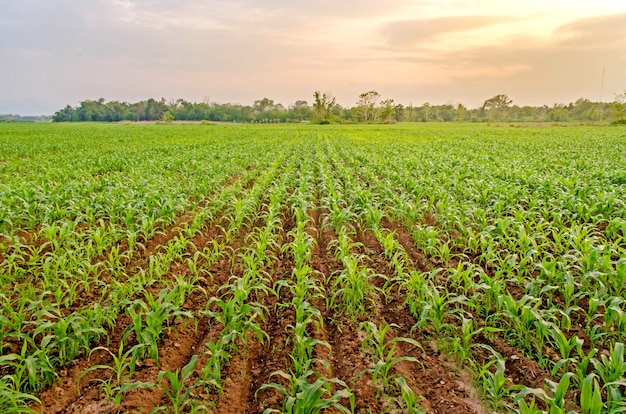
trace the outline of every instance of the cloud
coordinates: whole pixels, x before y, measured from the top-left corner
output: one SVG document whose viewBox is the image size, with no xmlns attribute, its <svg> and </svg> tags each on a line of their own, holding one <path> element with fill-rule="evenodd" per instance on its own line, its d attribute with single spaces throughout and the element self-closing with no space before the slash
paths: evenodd
<svg viewBox="0 0 626 414">
<path fill-rule="evenodd" d="M 562 38 L 560 45 L 565 47 L 586 48 L 597 48 L 608 49 L 616 47 L 624 47 L 626 44 L 626 13 L 581 19 L 561 26 L 555 31 L 555 35 Z"/>
<path fill-rule="evenodd" d="M 455 16 L 426 19 L 395 21 L 385 24 L 381 31 L 384 38 L 388 46 L 394 47 L 401 46 L 413 46 L 417 44 L 424 44 L 433 38 L 447 33 L 458 32 L 464 32 L 482 28 L 510 20 L 510 18 L 499 16 L 493 16 L 486 15 L 482 16 Z"/>
<path fill-rule="evenodd" d="M 375 0 L 346 0 L 339 2 L 332 0 L 307 1 L 303 0 L 268 0 L 261 2 L 254 0 L 162 0 L 158 1 L 144 0 L 113 0 L 113 7 L 101 8 L 103 17 L 122 25 L 127 24 L 139 25 L 153 29 L 177 28 L 203 30 L 213 28 L 252 31 L 272 31 L 288 29 L 299 29 L 303 31 L 309 28 L 320 28 L 344 19 L 355 19 L 380 16 L 380 14 L 397 8 L 405 4 L 404 0 L 393 0 L 382 2 Z M 110 3 L 100 0 L 101 5 Z"/>
<path fill-rule="evenodd" d="M 500 45 L 482 46 L 451 52 L 441 55 L 443 64 L 461 62 L 465 65 L 475 67 L 483 66 L 512 65 L 531 70 L 535 68 L 541 68 L 542 73 L 566 72 L 575 73 L 579 69 L 583 69 L 595 65 L 622 63 L 626 60 L 626 14 L 621 14 L 576 20 L 561 26 L 554 31 L 554 35 L 546 39 L 537 39 L 530 35 L 520 36 L 515 39 Z M 458 74 L 462 76 L 462 71 Z"/>
<path fill-rule="evenodd" d="M 490 94 L 507 93 L 525 104 L 536 104 L 572 101 L 582 96 L 599 100 L 601 92 L 601 75 L 604 67 L 606 75 L 604 98 L 610 98 L 612 93 L 618 92 L 626 80 L 626 13 L 577 20 L 558 27 L 550 38 L 540 39 L 528 34 L 500 44 L 486 45 L 434 53 L 429 56 L 437 62 L 433 65 L 445 81 L 438 83 L 443 89 L 456 87 L 464 96 L 483 94 L 487 98 Z"/>
<path fill-rule="evenodd" d="M 418 40 L 413 44 L 389 47 L 390 37 L 384 38 L 381 44 L 361 49 L 347 57 L 332 57 L 339 66 L 348 65 L 368 68 L 368 77 L 358 73 L 352 77 L 365 90 L 376 88 L 387 97 L 392 97 L 401 103 L 427 101 L 443 103 L 450 101 L 461 102 L 473 107 L 479 106 L 485 99 L 500 93 L 506 93 L 518 104 L 538 105 L 574 101 L 581 97 L 611 99 L 614 93 L 622 92 L 626 83 L 626 13 L 573 20 L 556 27 L 547 36 L 539 36 L 530 29 L 502 38 L 495 38 L 490 42 L 448 44 L 437 37 L 455 30 L 489 26 L 489 19 L 470 19 L 450 30 L 446 25 L 425 25 L 439 29 L 423 30 L 424 36 L 431 36 L 432 41 Z M 532 28 L 537 23 L 519 18 L 514 21 Z M 606 73 L 603 91 L 600 84 L 604 67 Z"/>
<path fill-rule="evenodd" d="M 537 21 L 536 10 L 510 15 L 502 8 L 484 7 L 484 0 L 451 1 L 369 0 L 322 0 L 314 2 L 302 0 L 96 0 L 83 3 L 72 0 L 13 2 L 1 0 L 4 13 L 0 19 L 0 67 L 4 82 L 0 87 L 1 111 L 13 102 L 22 106 L 37 101 L 47 104 L 51 111 L 84 99 L 106 98 L 132 101 L 152 97 L 202 99 L 207 96 L 216 101 L 249 103 L 265 95 L 285 104 L 309 97 L 315 89 L 330 91 L 347 106 L 355 102 L 360 92 L 375 89 L 399 102 L 428 100 L 434 103 L 450 99 L 479 104 L 490 94 L 507 93 L 517 101 L 544 102 L 573 96 L 598 96 L 601 67 L 606 67 L 606 98 L 626 84 L 626 14 L 588 18 L 570 21 L 559 15 L 560 28 L 548 12 Z"/>
</svg>

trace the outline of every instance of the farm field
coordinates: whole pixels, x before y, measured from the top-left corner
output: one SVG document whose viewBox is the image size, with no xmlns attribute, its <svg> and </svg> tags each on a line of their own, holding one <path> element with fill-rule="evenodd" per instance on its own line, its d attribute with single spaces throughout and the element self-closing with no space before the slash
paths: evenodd
<svg viewBox="0 0 626 414">
<path fill-rule="evenodd" d="M 614 127 L 520 127 L 476 125 L 293 126 L 199 125 L 6 124 L 0 126 L 0 412 L 83 413 L 152 412 L 269 413 L 491 413 L 614 413 L 626 411 L 626 129 Z"/>
</svg>

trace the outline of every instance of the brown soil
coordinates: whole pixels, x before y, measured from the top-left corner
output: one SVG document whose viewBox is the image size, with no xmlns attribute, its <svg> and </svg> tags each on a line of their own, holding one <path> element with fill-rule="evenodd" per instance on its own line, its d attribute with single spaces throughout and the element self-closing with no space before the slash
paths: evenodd
<svg viewBox="0 0 626 414">
<path fill-rule="evenodd" d="M 409 356 L 419 360 L 419 367 L 414 362 L 404 361 L 394 367 L 395 372 L 401 375 L 416 394 L 422 396 L 421 405 L 430 413 L 486 413 L 469 373 L 459 368 L 437 349 L 436 345 L 428 338 L 412 333 L 411 329 L 417 321 L 406 308 L 402 295 L 397 289 L 393 289 L 393 294 L 384 305 L 379 306 L 380 314 L 377 323 L 388 323 L 395 327 L 390 330 L 391 338 L 412 338 L 422 345 L 422 349 L 406 342 L 399 341 L 396 350 L 396 357 Z M 384 250 L 372 232 L 367 230 L 358 232 L 360 242 L 370 250 L 368 258 L 377 273 L 391 278 L 391 270 L 388 263 L 384 258 Z M 401 244 L 409 248 L 411 260 L 417 259 L 427 263 L 426 256 L 415 248 L 408 232 L 396 223 L 386 222 L 385 227 L 396 234 Z M 381 276 L 373 282 L 381 288 L 385 280 Z"/>
<path fill-rule="evenodd" d="M 394 357 L 408 356 L 417 359 L 419 363 L 407 361 L 396 364 L 392 369 L 392 375 L 402 376 L 415 394 L 421 397 L 419 404 L 429 413 L 486 413 L 471 376 L 439 350 L 430 335 L 411 330 L 417 321 L 408 311 L 403 293 L 396 287 L 391 287 L 391 295 L 374 294 L 368 314 L 354 320 L 341 313 L 336 307 L 327 308 L 325 300 L 316 298 L 313 304 L 322 313 L 323 325 L 310 330 L 312 337 L 329 343 L 330 349 L 319 345 L 315 350 L 316 357 L 328 363 L 328 370 L 319 363 L 314 367 L 319 376 L 343 380 L 356 396 L 356 413 L 385 412 L 393 407 L 392 399 L 399 397 L 399 389 L 380 390 L 372 381 L 370 370 L 372 366 L 371 354 L 364 346 L 365 333 L 360 322 L 372 321 L 378 324 L 392 324 L 387 340 L 398 337 L 415 339 L 422 348 L 401 341 L 397 343 Z M 289 372 L 291 365 L 289 354 L 292 348 L 288 326 L 296 321 L 294 310 L 287 305 L 291 299 L 285 288 L 278 297 L 272 295 L 253 298 L 267 307 L 266 319 L 262 326 L 269 338 L 263 341 L 249 335 L 247 343 L 238 342 L 240 353 L 234 353 L 222 371 L 223 394 L 211 388 L 197 387 L 192 394 L 198 402 L 205 405 L 214 413 L 261 413 L 268 408 L 280 410 L 284 397 L 274 388 L 262 388 L 263 384 L 276 383 L 287 387 L 287 380 L 273 373 L 277 371 Z M 156 387 L 126 393 L 119 408 L 107 401 L 94 380 L 109 378 L 109 372 L 102 370 L 91 371 L 78 383 L 79 376 L 84 370 L 97 364 L 109 364 L 113 361 L 106 352 L 94 352 L 91 358 L 79 358 L 70 366 L 60 372 L 60 377 L 55 386 L 39 394 L 43 404 L 37 409 L 44 413 L 112 413 L 119 412 L 148 413 L 154 408 L 169 404 L 165 394 Z M 207 359 L 205 343 L 218 339 L 223 326 L 205 317 L 200 317 L 196 326 L 192 321 L 176 320 L 167 330 L 160 345 L 160 367 L 149 360 L 142 363 L 135 373 L 134 380 L 155 382 L 160 371 L 176 371 L 186 365 L 194 355 L 198 355 L 197 367 L 187 386 L 197 380 Z M 306 231 L 314 240 L 311 263 L 317 282 L 329 293 L 333 287 L 333 277 L 343 266 L 334 256 L 333 242 L 338 237 L 327 227 L 322 226 L 326 212 L 319 208 L 311 208 L 308 213 L 312 223 Z M 209 297 L 221 295 L 219 288 L 229 282 L 231 276 L 239 277 L 244 273 L 238 255 L 250 246 L 245 234 L 264 224 L 259 222 L 245 224 L 226 249 L 227 255 L 209 267 L 209 276 L 197 279 L 197 286 L 202 287 Z M 514 383 L 539 387 L 547 376 L 534 361 L 529 360 L 503 341 L 491 338 L 479 338 L 480 342 L 490 345 L 507 359 L 507 374 Z M 377 275 L 369 282 L 376 288 L 383 289 L 393 270 L 373 232 L 366 229 L 357 229 L 354 240 L 362 245 L 354 254 L 367 254 L 361 262 Z M 421 271 L 432 270 L 438 264 L 416 247 L 408 231 L 397 222 L 385 219 L 382 224 L 385 230 L 394 233 L 410 260 L 406 265 Z M 179 234 L 181 224 L 194 217 L 186 216 L 145 243 L 146 247 L 127 264 L 129 270 L 146 267 L 150 257 Z M 205 226 L 204 230 L 193 238 L 189 253 L 200 250 L 215 240 L 223 240 L 226 222 L 217 217 Z M 277 248 L 271 252 L 275 257 L 265 270 L 274 282 L 291 278 L 294 264 L 288 253 Z M 116 349 L 130 320 L 122 313 L 107 345 L 111 349 Z M 283 228 L 278 236 L 280 246 L 289 241 L 288 233 L 296 226 L 291 211 L 287 210 L 282 215 Z M 204 310 L 208 298 L 197 290 L 187 300 L 184 307 L 192 312 Z M 170 284 L 176 276 L 192 276 L 184 260 L 172 264 L 166 280 Z M 155 285 L 148 289 L 155 293 L 163 286 Z"/>
</svg>

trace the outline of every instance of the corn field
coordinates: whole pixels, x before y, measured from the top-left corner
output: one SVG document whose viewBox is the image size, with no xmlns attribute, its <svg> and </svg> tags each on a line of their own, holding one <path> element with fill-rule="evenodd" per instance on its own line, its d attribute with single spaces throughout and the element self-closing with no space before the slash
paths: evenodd
<svg viewBox="0 0 626 414">
<path fill-rule="evenodd" d="M 626 129 L 604 127 L 523 127 L 474 125 L 296 126 L 168 125 L 93 125 L 6 124 L 0 130 L 0 412 L 81 413 L 550 413 L 626 413 Z"/>
</svg>

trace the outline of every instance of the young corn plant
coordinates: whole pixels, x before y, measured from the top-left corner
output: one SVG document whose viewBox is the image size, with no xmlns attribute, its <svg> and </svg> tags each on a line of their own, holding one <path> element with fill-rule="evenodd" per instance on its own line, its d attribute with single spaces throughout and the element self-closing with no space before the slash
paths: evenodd
<svg viewBox="0 0 626 414">
<path fill-rule="evenodd" d="M 573 369 L 570 371 L 574 373 L 574 378 L 578 385 L 580 387 L 587 375 L 590 370 L 592 365 L 592 361 L 599 350 L 596 348 L 592 348 L 587 354 L 581 346 L 577 348 L 577 356 L 573 360 Z"/>
<path fill-rule="evenodd" d="M 534 353 L 539 359 L 543 356 L 544 348 L 550 325 L 543 318 L 540 312 L 541 300 L 525 294 L 520 300 L 516 300 L 508 293 L 499 297 L 498 304 L 499 311 L 497 315 L 508 320 L 508 329 L 506 331 L 508 335 L 512 335 L 517 346 L 521 347 L 523 351 L 530 354 Z"/>
<path fill-rule="evenodd" d="M 574 335 L 568 339 L 564 333 L 556 326 L 552 325 L 552 329 L 548 331 L 552 339 L 549 343 L 559 350 L 561 359 L 555 366 L 551 374 L 555 376 L 557 372 L 561 371 L 562 375 L 565 372 L 569 371 L 569 365 L 576 362 L 576 358 L 570 356 L 575 349 L 582 349 L 584 341 L 576 336 Z"/>
<path fill-rule="evenodd" d="M 484 272 L 480 272 L 480 282 L 474 285 L 475 294 L 481 306 L 476 306 L 475 308 L 477 313 L 481 316 L 486 318 L 495 312 L 500 297 L 506 288 L 506 280 L 501 274 L 497 273 L 492 277 Z"/>
<path fill-rule="evenodd" d="M 542 410 L 537 407 L 536 400 L 535 396 L 530 396 L 528 403 L 525 398 L 521 398 L 517 400 L 517 409 L 514 408 L 512 409 L 515 414 L 546 414 L 546 411 Z"/>
<path fill-rule="evenodd" d="M 471 263 L 460 261 L 456 268 L 448 268 L 448 282 L 458 290 L 461 293 L 466 296 L 470 295 L 475 288 L 474 275 L 478 272 Z"/>
<path fill-rule="evenodd" d="M 171 290 L 165 289 L 161 290 L 157 298 L 148 292 L 145 292 L 145 301 L 138 299 L 126 310 L 132 321 L 131 325 L 125 336 L 126 338 L 132 332 L 134 332 L 137 342 L 146 346 L 137 350 L 141 359 L 145 358 L 146 354 L 159 366 L 158 344 L 163 334 L 164 330 L 170 319 L 183 316 L 187 318 L 193 318 L 191 313 L 180 309 L 181 296 L 179 294 L 180 287 Z"/>
<path fill-rule="evenodd" d="M 314 357 L 314 351 L 316 346 L 322 346 L 330 350 L 331 348 L 328 342 L 310 337 L 307 332 L 308 325 L 313 324 L 319 325 L 319 310 L 315 309 L 316 312 L 312 312 L 312 308 L 306 303 L 300 308 L 310 310 L 307 312 L 297 312 L 295 326 L 290 324 L 287 328 L 290 333 L 290 337 L 293 344 L 293 348 L 290 354 L 293 366 L 292 374 L 298 377 L 306 372 L 310 369 L 315 360 L 323 363 L 327 362 Z"/>
<path fill-rule="evenodd" d="M 566 394 L 569 389 L 570 379 L 573 374 L 571 373 L 567 373 L 563 375 L 558 383 L 548 380 L 547 379 L 544 389 L 524 387 L 522 389 L 515 397 L 515 401 L 518 402 L 522 400 L 528 395 L 532 395 L 540 399 L 547 406 L 547 413 L 552 414 L 576 414 L 576 411 L 570 410 L 567 409 L 568 402 L 566 398 Z"/>
<path fill-rule="evenodd" d="M 105 351 L 113 358 L 113 365 L 106 365 L 100 364 L 89 367 L 80 374 L 77 386 L 80 387 L 80 380 L 89 373 L 96 370 L 103 370 L 110 371 L 112 375 L 109 379 L 96 378 L 91 380 L 100 382 L 101 390 L 108 400 L 113 401 L 118 407 L 125 392 L 140 388 L 144 390 L 155 385 L 151 382 L 132 381 L 133 376 L 138 362 L 139 349 L 146 347 L 142 344 L 135 345 L 125 352 L 123 342 L 120 343 L 117 354 L 105 347 L 96 347 L 90 353 L 90 355 L 99 350 Z"/>
<path fill-rule="evenodd" d="M 626 331 L 626 312 L 624 309 L 626 306 L 626 299 L 619 297 L 611 297 L 605 303 L 605 311 L 603 316 L 606 327 L 605 331 L 607 336 L 613 337 L 619 340 L 622 332 Z"/>
<path fill-rule="evenodd" d="M 371 321 L 367 321 L 361 324 L 361 329 L 365 330 L 366 336 L 362 343 L 362 347 L 372 353 L 372 359 L 373 367 L 365 369 L 372 375 L 372 383 L 376 385 L 378 391 L 381 395 L 390 393 L 392 382 L 399 375 L 391 373 L 392 368 L 399 363 L 405 361 L 421 364 L 416 358 L 408 356 L 395 357 L 396 351 L 396 345 L 400 342 L 406 342 L 422 350 L 421 344 L 412 338 L 395 337 L 389 340 L 386 339 L 387 334 L 392 327 L 398 327 L 394 325 L 383 324 L 379 327 Z"/>
<path fill-rule="evenodd" d="M 505 374 L 505 360 L 500 354 L 492 350 L 495 357 L 479 369 L 478 373 L 478 377 L 482 386 L 483 392 L 491 404 L 493 408 L 497 410 L 506 406 L 505 399 L 510 395 L 510 390 L 507 384 L 508 380 Z M 489 349 L 486 345 L 485 348 Z"/>
<path fill-rule="evenodd" d="M 474 327 L 474 320 L 461 315 L 461 324 L 460 331 L 457 335 L 453 336 L 451 344 L 453 353 L 455 354 L 462 367 L 465 363 L 473 361 L 471 351 L 474 347 L 482 345 L 473 343 L 473 339 L 482 332 L 493 333 L 501 331 L 502 330 L 494 327 L 486 326 L 478 328 Z"/>
<path fill-rule="evenodd" d="M 207 310 L 203 312 L 205 316 L 215 319 L 223 325 L 221 337 L 224 342 L 226 352 L 238 351 L 237 342 L 238 338 L 244 345 L 248 343 L 250 333 L 254 334 L 261 343 L 268 335 L 259 324 L 265 320 L 265 314 L 267 310 L 265 306 L 254 302 L 246 303 L 242 303 L 234 297 L 228 300 L 213 298 L 209 299 L 208 307 L 214 304 L 218 306 L 218 311 Z"/>
<path fill-rule="evenodd" d="M 592 358 L 591 361 L 599 378 L 602 380 L 603 386 L 606 390 L 608 403 L 623 403 L 625 398 L 622 393 L 626 384 L 626 361 L 624 358 L 624 344 L 616 341 L 608 356 L 601 354 L 599 358 Z"/>
<path fill-rule="evenodd" d="M 210 390 L 212 388 L 217 389 L 218 392 L 223 392 L 223 389 L 221 385 L 221 375 L 223 366 L 229 362 L 231 355 L 225 348 L 229 346 L 221 339 L 215 342 L 210 342 L 206 343 L 207 350 L 205 352 L 208 356 L 205 366 L 202 370 L 200 376 L 201 381 L 203 382 L 206 388 Z"/>
<path fill-rule="evenodd" d="M 171 409 L 166 406 L 161 406 L 152 410 L 151 413 L 156 413 L 162 411 L 171 412 L 174 414 L 180 414 L 187 411 L 191 408 L 197 410 L 201 408 L 195 404 L 191 395 L 196 386 L 195 384 L 185 388 L 185 383 L 191 376 L 194 372 L 197 361 L 197 355 L 193 355 L 189 363 L 181 369 L 174 372 L 168 371 L 161 371 L 158 375 L 157 384 L 157 388 L 163 392 L 172 404 Z M 170 386 L 163 386 L 162 383 L 166 381 Z"/>
<path fill-rule="evenodd" d="M 150 356 L 158 366 L 158 344 L 161 333 L 161 329 L 156 331 L 146 326 L 143 320 L 143 316 L 141 312 L 137 312 L 135 307 L 129 307 L 125 311 L 131 319 L 131 325 L 129 326 L 123 342 L 127 340 L 130 334 L 134 332 L 137 343 L 143 346 L 134 349 L 135 357 L 139 360 L 143 360 Z"/>
<path fill-rule="evenodd" d="M 267 409 L 262 413 L 267 414 L 275 413 L 284 414 L 299 414 L 303 413 L 312 414 L 319 414 L 324 412 L 329 409 L 334 409 L 342 413 L 349 414 L 354 412 L 355 401 L 354 395 L 345 383 L 337 378 L 327 379 L 321 377 L 310 379 L 316 375 L 313 371 L 308 371 L 299 376 L 288 374 L 282 371 L 275 371 L 269 377 L 280 376 L 289 382 L 287 387 L 275 383 L 263 384 L 259 390 L 269 388 L 274 389 L 284 396 L 283 405 L 281 410 Z M 349 399 L 350 409 L 341 403 L 343 399 Z M 332 394 L 332 385 L 333 386 L 340 388 Z"/>
<path fill-rule="evenodd" d="M 46 336 L 50 338 L 49 348 L 55 350 L 60 364 L 64 365 L 74 360 L 80 354 L 90 349 L 90 345 L 107 332 L 101 327 L 92 325 L 90 320 L 78 313 L 73 313 L 64 318 L 60 312 L 54 311 L 45 312 L 46 319 L 39 317 L 34 323 L 36 327 L 33 334 L 35 337 L 39 335 Z"/>
<path fill-rule="evenodd" d="M 12 387 L 15 391 L 24 392 L 37 391 L 46 386 L 51 385 L 54 380 L 58 376 L 55 368 L 58 364 L 53 355 L 52 351 L 49 347 L 51 336 L 47 336 L 42 339 L 39 347 L 34 344 L 32 338 L 25 339 L 19 354 L 14 353 L 0 356 L 0 369 L 8 368 L 13 371 L 3 377 L 12 383 Z"/>
<path fill-rule="evenodd" d="M 409 387 L 404 378 L 399 376 L 395 378 L 396 384 L 400 387 L 401 393 L 400 407 L 407 413 L 412 414 L 426 414 L 426 409 L 418 404 L 422 398 L 420 396 L 416 395 L 414 391 Z"/>
<path fill-rule="evenodd" d="M 589 375 L 585 377 L 582 383 L 580 395 L 580 406 L 582 410 L 582 414 L 602 414 L 604 407 L 604 403 L 602 398 L 601 389 L 598 382 L 597 375 L 591 372 Z"/>
<path fill-rule="evenodd" d="M 418 320 L 412 329 L 432 329 L 433 333 L 438 336 L 450 331 L 453 327 L 449 320 L 454 316 L 465 312 L 462 306 L 468 304 L 467 299 L 464 295 L 458 296 L 448 291 L 441 292 L 439 288 L 431 281 L 430 285 L 425 285 L 424 299 L 420 302 L 415 304 L 415 311 L 414 315 Z"/>
<path fill-rule="evenodd" d="M 360 258 L 352 256 L 345 256 L 342 260 L 344 267 L 335 279 L 335 291 L 332 297 L 331 304 L 339 302 L 348 316 L 354 318 L 365 314 L 367 310 L 367 305 L 372 299 L 372 294 L 377 288 L 370 283 L 370 280 L 376 276 L 367 268 L 360 265 Z"/>
<path fill-rule="evenodd" d="M 14 388 L 15 385 L 8 376 L 0 377 L 0 411 L 7 413 L 37 413 L 38 411 L 29 407 L 29 404 L 36 403 L 41 403 L 41 401 L 34 395 L 25 392 L 21 392 Z"/>
</svg>

